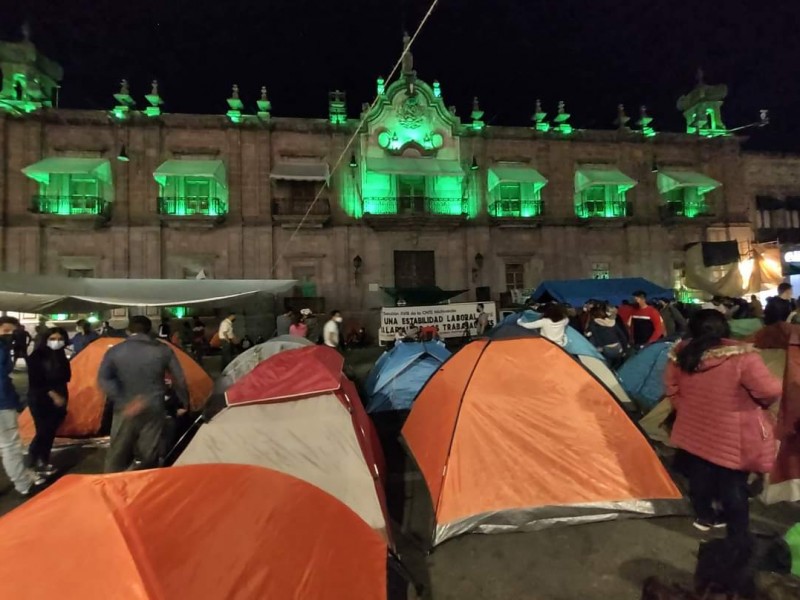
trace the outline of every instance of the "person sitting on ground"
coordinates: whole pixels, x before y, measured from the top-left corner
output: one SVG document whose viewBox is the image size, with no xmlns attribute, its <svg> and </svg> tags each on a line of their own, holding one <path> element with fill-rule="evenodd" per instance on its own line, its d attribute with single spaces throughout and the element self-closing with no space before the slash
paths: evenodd
<svg viewBox="0 0 800 600">
<path fill-rule="evenodd" d="M 764 324 L 769 325 L 787 321 L 795 307 L 792 298 L 792 294 L 793 290 L 791 284 L 783 282 L 778 287 L 778 295 L 768 298 L 764 313 Z"/>
<path fill-rule="evenodd" d="M 670 440 L 681 450 L 683 463 L 689 479 L 689 496 L 696 515 L 695 527 L 702 531 L 727 525 L 728 538 L 740 548 L 749 542 L 748 473 L 769 473 L 775 461 L 777 447 L 772 420 L 765 409 L 778 400 L 782 393 L 782 382 L 771 374 L 760 355 L 752 347 L 732 340 L 728 320 L 718 311 L 711 309 L 700 311 L 689 320 L 690 339 L 679 343 L 670 353 L 665 375 L 665 394 L 677 412 Z M 718 514 L 715 505 L 723 511 Z"/>
<path fill-rule="evenodd" d="M 531 330 L 540 330 L 541 336 L 553 342 L 562 347 L 565 347 L 567 343 L 567 337 L 566 332 L 569 321 L 566 310 L 562 305 L 556 303 L 552 303 L 545 306 L 542 312 L 542 317 L 535 321 L 530 322 L 519 319 L 516 323 L 522 327 Z"/>
<path fill-rule="evenodd" d="M 764 319 L 764 309 L 762 304 L 757 295 L 751 295 L 749 305 L 752 318 Z"/>
<path fill-rule="evenodd" d="M 616 315 L 611 315 L 607 306 L 595 305 L 592 310 L 591 319 L 587 326 L 586 336 L 607 360 L 612 369 L 618 368 L 623 361 L 628 342 L 627 336 L 616 322 Z"/>
</svg>

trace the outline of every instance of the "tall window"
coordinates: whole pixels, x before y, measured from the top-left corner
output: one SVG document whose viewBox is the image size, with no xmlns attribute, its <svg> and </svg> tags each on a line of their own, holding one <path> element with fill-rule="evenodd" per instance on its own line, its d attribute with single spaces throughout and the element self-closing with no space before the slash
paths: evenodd
<svg viewBox="0 0 800 600">
<path fill-rule="evenodd" d="M 53 174 L 50 178 L 50 184 L 40 184 L 40 195 L 38 199 L 38 212 L 48 214 L 76 215 L 83 214 L 101 214 L 103 206 L 101 187 L 100 181 L 95 176 L 79 174 Z"/>
<path fill-rule="evenodd" d="M 521 183 L 508 182 L 499 184 L 499 206 L 497 206 L 497 216 L 520 216 L 521 210 Z"/>
<path fill-rule="evenodd" d="M 677 188 L 663 194 L 666 203 L 670 210 L 671 215 L 691 218 L 699 215 L 708 214 L 709 210 L 705 197 L 696 187 L 685 187 L 681 188 Z"/>
<path fill-rule="evenodd" d="M 787 209 L 786 214 L 786 226 L 789 228 L 793 228 L 795 229 L 800 228 L 800 211 L 796 210 Z"/>
<path fill-rule="evenodd" d="M 609 263 L 605 262 L 596 262 L 592 264 L 592 279 L 610 279 L 610 267 Z"/>
<path fill-rule="evenodd" d="M 757 228 L 762 229 L 768 229 L 772 228 L 772 211 L 760 209 L 756 211 L 756 224 Z"/>
<path fill-rule="evenodd" d="M 517 263 L 509 263 L 505 265 L 506 288 L 508 291 L 515 290 L 519 290 L 524 288 L 524 265 Z"/>
<path fill-rule="evenodd" d="M 625 198 L 625 192 L 620 190 L 616 185 L 594 185 L 581 192 L 576 205 L 576 215 L 582 218 L 617 218 L 627 216 L 627 204 Z"/>
<path fill-rule="evenodd" d="M 208 216 L 219 216 L 227 213 L 227 203 L 218 196 L 218 186 L 216 181 L 209 177 L 175 177 L 166 177 L 166 183 L 161 187 L 159 209 L 162 214 L 181 216 L 203 215 Z"/>
</svg>

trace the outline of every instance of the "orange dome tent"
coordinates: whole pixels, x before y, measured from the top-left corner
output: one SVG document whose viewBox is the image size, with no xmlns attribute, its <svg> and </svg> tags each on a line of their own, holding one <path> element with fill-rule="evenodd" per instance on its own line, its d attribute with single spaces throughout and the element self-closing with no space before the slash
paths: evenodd
<svg viewBox="0 0 800 600">
<path fill-rule="evenodd" d="M 58 437 L 86 437 L 99 434 L 106 402 L 106 396 L 97 385 L 97 377 L 100 364 L 108 349 L 126 340 L 119 338 L 100 338 L 90 344 L 70 361 L 72 372 L 72 379 L 68 386 L 69 396 L 67 416 L 57 432 Z M 192 410 L 197 411 L 201 409 L 213 391 L 213 380 L 189 355 L 170 343 L 169 348 L 175 353 L 184 372 L 189 390 Z M 33 438 L 35 431 L 30 412 L 26 409 L 19 417 L 19 426 L 22 439 L 27 442 Z"/>
<path fill-rule="evenodd" d="M 685 510 L 682 495 L 649 444 L 612 395 L 587 369 L 562 349 L 544 338 L 481 340 L 471 342 L 441 366 L 418 395 L 402 434 L 424 477 L 433 502 L 435 518 L 434 544 L 467 532 L 490 533 L 539 529 L 555 523 L 575 523 L 616 518 L 622 515 L 654 515 Z"/>
<path fill-rule="evenodd" d="M 0 577 L 4 597 L 20 600 L 104 600 L 112 598 L 139 600 L 190 598 L 194 600 L 313 599 L 354 598 L 361 600 L 383 600 L 387 599 L 387 544 L 354 513 L 325 492 L 299 479 L 268 469 L 242 465 L 197 465 L 101 476 L 66 476 L 39 496 L 0 519 Z"/>
</svg>

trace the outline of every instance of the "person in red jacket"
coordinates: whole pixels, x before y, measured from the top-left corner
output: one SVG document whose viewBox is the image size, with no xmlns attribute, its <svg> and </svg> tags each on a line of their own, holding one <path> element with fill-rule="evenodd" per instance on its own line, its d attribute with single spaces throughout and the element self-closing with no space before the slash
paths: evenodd
<svg viewBox="0 0 800 600">
<path fill-rule="evenodd" d="M 682 451 L 689 482 L 689 494 L 696 516 L 695 527 L 702 531 L 727 525 L 727 536 L 737 543 L 746 543 L 749 538 L 749 511 L 747 481 L 750 472 L 767 473 L 773 466 L 777 450 L 772 419 L 766 408 L 779 399 L 782 392 L 782 382 L 773 376 L 752 346 L 730 340 L 730 329 L 725 316 L 715 310 L 700 310 L 689 322 L 690 339 L 680 343 L 672 349 L 665 373 L 665 392 L 677 413 L 671 436 L 672 442 Z M 721 505 L 721 515 L 715 512 L 714 503 Z"/>
<path fill-rule="evenodd" d="M 640 347 L 658 340 L 665 336 L 665 327 L 659 311 L 654 307 L 647 304 L 647 294 L 643 291 L 638 291 L 633 294 L 635 305 L 627 322 L 633 346 Z"/>
</svg>

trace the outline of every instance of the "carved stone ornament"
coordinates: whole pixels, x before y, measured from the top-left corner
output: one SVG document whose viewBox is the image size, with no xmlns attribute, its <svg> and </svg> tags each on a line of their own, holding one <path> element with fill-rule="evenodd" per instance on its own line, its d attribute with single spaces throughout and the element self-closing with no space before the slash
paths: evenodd
<svg viewBox="0 0 800 600">
<path fill-rule="evenodd" d="M 418 96 L 409 96 L 402 104 L 398 110 L 398 118 L 399 122 L 403 127 L 411 129 L 419 128 L 424 122 L 424 107 L 420 105 Z"/>
</svg>

